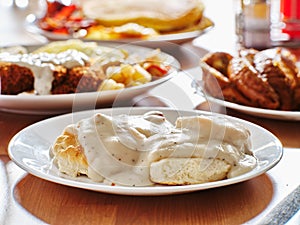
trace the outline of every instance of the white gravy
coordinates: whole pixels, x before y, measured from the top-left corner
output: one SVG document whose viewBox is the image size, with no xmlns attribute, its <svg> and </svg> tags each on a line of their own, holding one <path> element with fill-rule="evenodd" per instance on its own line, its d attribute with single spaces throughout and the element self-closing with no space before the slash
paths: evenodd
<svg viewBox="0 0 300 225">
<path fill-rule="evenodd" d="M 83 148 L 89 165 L 88 172 L 88 176 L 95 181 L 105 181 L 121 185 L 132 186 L 144 186 L 153 184 L 149 178 L 149 167 L 151 162 L 170 157 L 182 158 L 191 157 L 203 157 L 210 158 L 214 157 L 225 160 L 232 165 L 228 177 L 236 176 L 246 172 L 254 168 L 256 164 L 256 160 L 252 155 L 250 150 L 251 146 L 249 136 L 249 131 L 237 124 L 234 124 L 226 120 L 212 120 L 211 118 L 203 116 L 183 117 L 178 118 L 175 125 L 168 122 L 161 112 L 152 111 L 142 115 L 131 116 L 125 115 L 113 116 L 113 117 L 102 114 L 97 114 L 93 117 L 82 120 L 76 124 L 67 127 L 68 132 L 78 135 L 78 139 Z"/>
</svg>

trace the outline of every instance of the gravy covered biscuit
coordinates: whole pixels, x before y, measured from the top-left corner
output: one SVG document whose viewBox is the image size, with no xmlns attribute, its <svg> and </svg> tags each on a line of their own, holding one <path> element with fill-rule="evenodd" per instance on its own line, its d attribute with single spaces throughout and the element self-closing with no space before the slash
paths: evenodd
<svg viewBox="0 0 300 225">
<path fill-rule="evenodd" d="M 179 185 L 196 184 L 220 180 L 237 176 L 252 170 L 256 165 L 256 160 L 251 151 L 250 132 L 242 126 L 224 119 L 200 115 L 198 116 L 178 117 L 174 125 L 159 111 L 150 111 L 142 115 L 125 115 L 110 116 L 100 113 L 67 126 L 60 136 L 54 141 L 51 151 L 55 163 L 61 172 L 73 177 L 85 175 L 94 181 L 127 186 L 147 186 L 156 184 L 173 185 Z"/>
</svg>

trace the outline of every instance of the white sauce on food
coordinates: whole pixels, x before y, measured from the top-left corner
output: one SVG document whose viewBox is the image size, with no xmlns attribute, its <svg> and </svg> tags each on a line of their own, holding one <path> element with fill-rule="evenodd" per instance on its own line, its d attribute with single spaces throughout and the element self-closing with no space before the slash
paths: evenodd
<svg viewBox="0 0 300 225">
<path fill-rule="evenodd" d="M 149 178 L 149 167 L 152 162 L 168 157 L 177 158 L 195 157 L 216 158 L 227 161 L 231 166 L 228 177 L 236 176 L 246 172 L 254 168 L 256 164 L 256 160 L 252 155 L 249 135 L 249 131 L 237 124 L 234 124 L 226 120 L 216 120 L 209 117 L 202 116 L 186 117 L 179 117 L 174 125 L 167 121 L 161 112 L 152 111 L 142 115 L 130 116 L 126 115 L 110 116 L 103 114 L 97 114 L 93 117 L 88 118 L 66 128 L 68 132 L 75 134 L 83 148 L 89 165 L 88 172 L 88 177 L 96 181 L 108 181 L 116 184 L 130 186 L 144 186 L 153 184 Z"/>
<path fill-rule="evenodd" d="M 57 65 L 63 66 L 69 69 L 76 66 L 83 66 L 89 61 L 89 57 L 83 53 L 76 50 L 71 49 L 60 53 L 48 53 L 44 52 L 40 53 L 18 54 L 11 54 L 7 52 L 0 53 L 0 61 L 5 62 L 9 62 L 21 66 L 29 68 L 32 72 L 34 77 L 34 89 L 37 95 L 44 95 L 51 94 L 52 82 L 54 78 L 52 73 Z"/>
</svg>

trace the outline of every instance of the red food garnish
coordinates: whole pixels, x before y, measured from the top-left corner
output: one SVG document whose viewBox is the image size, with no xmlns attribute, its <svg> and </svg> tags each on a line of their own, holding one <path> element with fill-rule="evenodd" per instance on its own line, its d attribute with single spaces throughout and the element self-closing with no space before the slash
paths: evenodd
<svg viewBox="0 0 300 225">
<path fill-rule="evenodd" d="M 64 7 L 53 16 L 53 19 L 58 20 L 64 20 L 68 19 L 77 8 L 75 5 L 69 5 L 71 6 L 66 6 Z"/>
<path fill-rule="evenodd" d="M 146 63 L 145 62 L 144 67 L 152 76 L 154 76 L 161 77 L 167 74 L 170 69 L 170 66 L 166 66 L 162 64 Z"/>
<path fill-rule="evenodd" d="M 39 27 L 44 30 L 51 31 L 55 33 L 64 34 L 69 34 L 80 29 L 87 28 L 95 24 L 95 20 L 85 18 L 82 13 L 81 8 L 74 4 L 67 6 L 55 1 L 56 2 L 48 2 L 48 7 L 46 15 L 38 22 Z"/>
</svg>

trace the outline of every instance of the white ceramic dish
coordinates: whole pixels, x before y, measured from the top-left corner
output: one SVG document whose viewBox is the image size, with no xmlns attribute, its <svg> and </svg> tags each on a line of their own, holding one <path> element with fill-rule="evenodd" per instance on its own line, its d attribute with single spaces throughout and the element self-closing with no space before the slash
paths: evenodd
<svg viewBox="0 0 300 225">
<path fill-rule="evenodd" d="M 107 42 L 116 42 L 131 43 L 139 41 L 159 41 L 159 42 L 163 41 L 168 42 L 177 43 L 177 44 L 189 41 L 204 34 L 214 27 L 213 23 L 212 25 L 202 30 L 196 30 L 192 31 L 184 32 L 169 34 L 159 35 L 155 37 L 146 39 L 136 38 L 126 38 L 115 40 L 107 40 Z M 58 40 L 66 40 L 74 38 L 78 38 L 78 37 L 70 35 L 61 34 L 57 34 L 52 32 L 43 30 L 38 27 L 34 24 L 31 24 L 27 26 L 27 30 L 33 33 L 38 33 L 48 38 L 48 39 L 53 41 Z M 82 40 L 91 41 L 104 41 L 106 40 L 96 39 L 91 39 L 81 38 Z"/>
<path fill-rule="evenodd" d="M 281 120 L 300 121 L 300 111 L 292 111 L 274 110 L 259 108 L 241 105 L 239 104 L 226 101 L 218 99 L 212 97 L 208 97 L 208 100 L 216 104 L 232 109 L 251 115 L 264 118 Z"/>
<path fill-rule="evenodd" d="M 233 121 L 241 123 L 251 131 L 251 139 L 253 147 L 253 151 L 258 160 L 258 164 L 256 168 L 249 172 L 240 176 L 215 182 L 194 185 L 174 186 L 159 186 L 137 187 L 112 186 L 101 183 L 97 183 L 91 182 L 87 177 L 80 177 L 76 179 L 61 175 L 58 171 L 56 167 L 51 164 L 51 159 L 49 156 L 49 148 L 56 138 L 66 126 L 79 120 L 91 116 L 97 112 L 105 113 L 110 115 L 123 114 L 141 114 L 151 110 L 161 110 L 170 121 L 174 122 L 178 116 L 189 116 L 197 114 L 209 115 L 211 113 L 199 111 L 185 111 L 168 108 L 156 108 L 122 107 L 120 108 L 111 108 L 96 110 L 84 111 L 71 114 L 66 114 L 42 121 L 25 128 L 13 137 L 9 144 L 8 151 L 10 158 L 19 166 L 28 172 L 40 178 L 56 183 L 79 188 L 95 191 L 113 194 L 142 196 L 153 195 L 166 195 L 184 193 L 226 186 L 251 179 L 264 173 L 276 165 L 281 159 L 283 152 L 281 143 L 273 134 L 261 127 L 249 122 L 239 119 L 227 116 L 225 117 Z M 216 113 L 214 116 L 224 116 Z"/>
<path fill-rule="evenodd" d="M 170 79 L 177 74 L 181 66 L 177 59 L 169 54 L 162 52 L 162 56 L 166 58 L 166 64 L 171 66 L 171 70 L 166 76 L 151 82 L 138 86 L 122 89 L 124 90 L 116 90 L 97 92 L 71 94 L 49 95 L 39 96 L 27 94 L 25 95 L 0 95 L 0 110 L 26 114 L 56 114 L 81 110 L 84 109 L 93 109 L 100 106 L 104 106 L 122 103 L 124 101 L 132 99 L 134 97 L 144 93 Z M 143 56 L 154 49 L 139 46 L 116 43 L 102 43 L 99 45 L 108 47 L 125 49 L 130 53 L 132 53 Z M 28 49 L 31 50 L 40 46 L 29 46 Z"/>
</svg>

